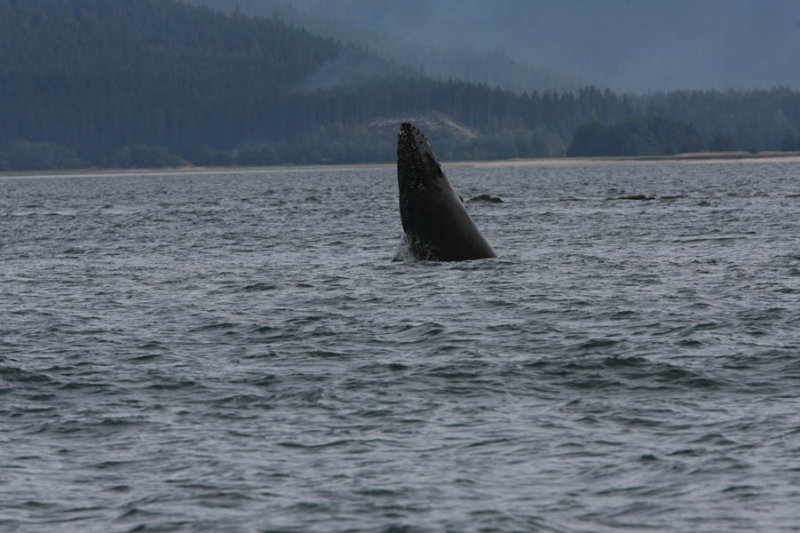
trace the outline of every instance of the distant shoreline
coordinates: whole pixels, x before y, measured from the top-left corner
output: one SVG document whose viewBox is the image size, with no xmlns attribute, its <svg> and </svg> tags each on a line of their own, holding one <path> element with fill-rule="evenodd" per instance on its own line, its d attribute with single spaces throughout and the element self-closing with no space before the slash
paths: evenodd
<svg viewBox="0 0 800 533">
<path fill-rule="evenodd" d="M 636 164 L 691 163 L 734 163 L 779 162 L 800 163 L 800 152 L 765 152 L 753 153 L 743 152 L 704 152 L 659 156 L 572 157 L 542 158 L 443 162 L 443 167 L 492 167 L 603 166 Z M 314 165 L 238 166 L 205 167 L 198 166 L 168 167 L 164 168 L 134 169 L 98 168 L 61 170 L 7 171 L 0 172 L 0 178 L 35 177 L 70 177 L 95 176 L 99 177 L 153 174 L 203 174 L 277 172 L 329 171 L 351 169 L 394 168 L 395 163 L 373 163 L 331 164 Z"/>
</svg>

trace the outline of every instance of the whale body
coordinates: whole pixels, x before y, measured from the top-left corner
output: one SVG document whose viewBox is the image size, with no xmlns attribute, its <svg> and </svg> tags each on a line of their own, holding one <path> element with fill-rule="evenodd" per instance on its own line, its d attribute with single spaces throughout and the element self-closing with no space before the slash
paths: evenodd
<svg viewBox="0 0 800 533">
<path fill-rule="evenodd" d="M 406 243 L 411 253 L 416 259 L 438 261 L 456 261 L 496 257 L 495 252 L 480 232 L 468 213 L 461 198 L 452 187 L 429 143 L 420 130 L 406 121 L 401 125 L 398 137 L 397 163 L 400 215 Z"/>
</svg>

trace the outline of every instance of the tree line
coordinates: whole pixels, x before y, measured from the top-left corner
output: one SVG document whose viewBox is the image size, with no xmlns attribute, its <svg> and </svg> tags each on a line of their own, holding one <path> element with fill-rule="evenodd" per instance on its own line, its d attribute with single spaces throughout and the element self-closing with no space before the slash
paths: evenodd
<svg viewBox="0 0 800 533">
<path fill-rule="evenodd" d="M 702 136 L 695 126 L 672 119 L 661 117 L 654 117 L 645 119 L 630 119 L 609 124 L 595 122 L 585 123 L 578 128 L 567 150 L 566 156 L 574 157 L 670 155 L 702 151 L 704 147 Z"/>
<path fill-rule="evenodd" d="M 313 90 L 305 82 L 350 51 L 345 45 L 288 26 L 276 19 L 253 18 L 237 13 L 228 15 L 167 0 L 0 0 L 0 169 L 128 166 L 266 164 L 393 161 L 396 131 L 376 129 L 369 125 L 378 117 L 401 120 L 416 113 L 441 113 L 481 133 L 475 138 L 445 137 L 431 139 L 440 157 L 451 159 L 487 159 L 579 155 L 593 133 L 604 141 L 589 148 L 593 155 L 673 153 L 709 149 L 762 151 L 800 149 L 800 93 L 787 89 L 748 91 L 686 91 L 632 95 L 589 87 L 577 91 L 516 93 L 456 80 L 434 80 L 406 73 Z"/>
</svg>

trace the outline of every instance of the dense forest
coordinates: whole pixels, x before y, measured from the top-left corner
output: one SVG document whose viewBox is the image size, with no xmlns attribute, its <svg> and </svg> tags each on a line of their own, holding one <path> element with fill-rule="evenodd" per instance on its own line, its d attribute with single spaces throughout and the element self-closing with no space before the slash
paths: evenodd
<svg viewBox="0 0 800 533">
<path fill-rule="evenodd" d="M 701 134 L 693 125 L 662 117 L 654 117 L 645 119 L 630 119 L 606 125 L 599 122 L 585 123 L 578 128 L 567 150 L 567 156 L 576 157 L 670 155 L 703 151 L 704 144 Z"/>
<path fill-rule="evenodd" d="M 369 53 L 289 26 L 276 19 L 255 18 L 236 13 L 228 15 L 167 0 L 0 0 L 0 169 L 74 168 L 79 166 L 146 167 L 192 164 L 207 165 L 393 161 L 397 124 L 406 118 L 438 116 L 457 126 L 431 135 L 439 156 L 450 159 L 486 159 L 555 156 L 582 153 L 574 138 L 589 131 L 624 132 L 632 154 L 711 149 L 734 150 L 799 150 L 800 93 L 784 89 L 739 92 L 689 91 L 632 95 L 589 87 L 578 91 L 513 93 L 479 84 L 428 79 L 384 63 L 387 74 L 322 89 L 307 84 L 323 69 L 330 69 L 346 58 Z M 617 147 L 595 151 L 591 155 L 615 155 Z"/>
</svg>

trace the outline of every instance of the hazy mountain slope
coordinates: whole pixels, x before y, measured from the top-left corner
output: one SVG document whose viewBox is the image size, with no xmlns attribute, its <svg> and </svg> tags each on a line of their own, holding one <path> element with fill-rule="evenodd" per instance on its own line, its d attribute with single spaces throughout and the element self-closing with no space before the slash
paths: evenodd
<svg viewBox="0 0 800 533">
<path fill-rule="evenodd" d="M 436 134 L 439 154 L 450 159 L 488 159 L 563 155 L 578 129 L 588 123 L 594 132 L 609 127 L 624 130 L 619 138 L 647 154 L 685 146 L 679 136 L 688 131 L 695 139 L 692 150 L 704 145 L 753 150 L 795 149 L 800 128 L 800 93 L 787 90 L 733 92 L 672 92 L 636 96 L 589 88 L 564 93 L 542 92 L 522 94 L 456 80 L 444 81 L 407 74 L 364 51 L 290 27 L 280 21 L 219 12 L 164 0 L 0 0 L 0 170 L 67 167 L 82 164 L 102 166 L 149 166 L 181 164 L 184 160 L 201 165 L 390 161 L 395 157 L 396 127 L 402 120 L 415 120 Z M 648 135 L 654 131 L 670 134 L 651 143 Z M 372 77 L 375 67 L 398 76 Z M 369 66 L 359 75 L 354 67 Z M 351 83 L 336 83 L 336 76 Z"/>
<path fill-rule="evenodd" d="M 0 0 L 0 145 L 20 139 L 58 142 L 77 149 L 90 160 L 131 143 L 155 143 L 183 150 L 205 143 L 215 145 L 233 144 L 244 137 L 291 131 L 275 122 L 273 110 L 296 95 L 307 79 L 343 51 L 339 44 L 271 20 L 222 15 L 211 10 L 183 5 L 165 0 Z M 272 120 L 258 120 L 269 112 Z"/>
<path fill-rule="evenodd" d="M 398 70 L 411 71 L 438 79 L 455 79 L 494 86 L 517 92 L 573 90 L 586 83 L 548 67 L 537 66 L 518 59 L 499 48 L 474 50 L 469 47 L 456 47 L 444 42 L 439 45 L 431 45 L 427 39 L 411 33 L 404 34 L 401 27 L 384 28 L 373 27 L 368 23 L 359 23 L 359 17 L 344 17 L 335 7 L 344 5 L 334 0 L 316 7 L 297 4 L 302 10 L 294 7 L 291 0 L 185 0 L 191 3 L 211 7 L 226 12 L 233 12 L 238 9 L 243 13 L 267 17 L 276 16 L 292 25 L 304 28 L 315 34 L 349 43 L 372 53 L 386 61 L 383 65 L 365 62 L 354 69 L 359 73 L 373 72 L 378 77 L 386 74 L 385 65 L 394 65 Z M 331 85 L 345 77 L 340 75 L 320 85 Z M 419 16 L 425 17 L 424 10 Z"/>
<path fill-rule="evenodd" d="M 373 31 L 396 40 L 411 41 L 419 45 L 449 48 L 482 54 L 503 49 L 520 63 L 545 66 L 586 82 L 617 89 L 641 91 L 686 88 L 751 88 L 781 86 L 800 87 L 800 74 L 796 57 L 800 48 L 800 1 L 789 0 L 492 0 L 283 0 L 302 13 Z M 278 0 L 201 0 L 221 6 L 264 7 Z"/>
</svg>

